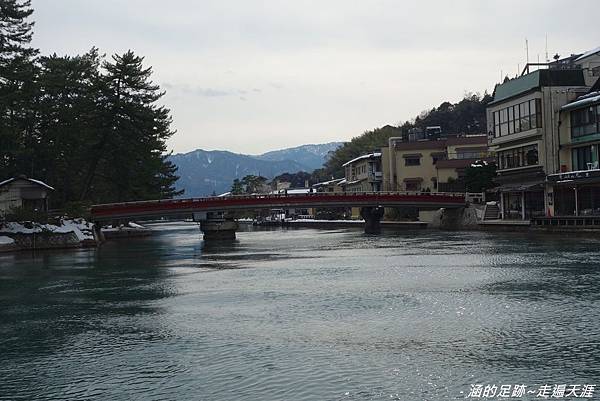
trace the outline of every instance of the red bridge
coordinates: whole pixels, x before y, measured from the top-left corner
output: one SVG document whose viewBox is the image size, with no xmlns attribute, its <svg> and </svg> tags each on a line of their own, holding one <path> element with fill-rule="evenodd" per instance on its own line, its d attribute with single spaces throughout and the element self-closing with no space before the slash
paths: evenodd
<svg viewBox="0 0 600 401">
<path fill-rule="evenodd" d="M 205 212 L 210 216 L 212 212 L 223 212 L 239 210 L 305 208 L 350 207 L 361 207 L 361 215 L 366 220 L 366 232 L 379 232 L 379 222 L 383 214 L 383 207 L 415 207 L 421 209 L 458 208 L 466 206 L 464 194 L 447 193 L 385 192 L 373 192 L 371 193 L 316 193 L 297 195 L 257 195 L 158 200 L 95 205 L 91 207 L 92 220 L 97 222 L 145 217 L 160 217 L 172 215 L 181 215 Z M 232 223 L 227 227 L 222 217 L 212 219 L 208 217 L 201 227 L 206 239 L 209 232 L 229 233 L 225 235 L 217 235 L 218 238 L 231 237 L 231 233 L 235 236 L 236 223 Z"/>
</svg>

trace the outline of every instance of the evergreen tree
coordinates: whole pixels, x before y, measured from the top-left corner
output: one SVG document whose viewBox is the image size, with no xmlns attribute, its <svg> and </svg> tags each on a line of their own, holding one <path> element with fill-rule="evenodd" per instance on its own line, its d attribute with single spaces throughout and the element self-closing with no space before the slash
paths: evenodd
<svg viewBox="0 0 600 401">
<path fill-rule="evenodd" d="M 27 173 L 32 169 L 33 161 L 33 152 L 31 146 L 36 142 L 33 133 L 35 126 L 35 117 L 33 106 L 36 89 L 36 68 L 33 60 L 39 51 L 29 46 L 32 36 L 33 22 L 27 21 L 33 12 L 30 1 L 6 0 L 0 0 L 0 152 L 0 176 L 10 176 L 20 172 Z"/>
<path fill-rule="evenodd" d="M 232 187 L 230 191 L 232 195 L 239 195 L 243 193 L 244 192 L 244 188 L 242 184 L 239 179 L 235 178 L 233 182 Z"/>
<path fill-rule="evenodd" d="M 93 48 L 82 56 L 60 57 L 55 54 L 47 57 L 41 57 L 39 61 L 40 66 L 39 83 L 40 92 L 37 102 L 38 120 L 37 129 L 39 140 L 34 152 L 36 156 L 37 166 L 33 176 L 53 184 L 56 190 L 52 200 L 56 206 L 78 199 L 84 179 L 83 172 L 88 164 L 88 149 L 98 135 L 101 115 L 97 111 L 99 68 L 101 60 L 97 49 Z"/>
<path fill-rule="evenodd" d="M 142 199 L 169 198 L 182 193 L 174 189 L 176 167 L 166 159 L 166 140 L 175 133 L 170 128 L 171 122 L 170 111 L 156 102 L 165 94 L 151 81 L 152 67 L 144 68 L 143 57 L 136 56 L 131 50 L 121 55 L 114 55 L 111 62 L 103 62 L 103 68 L 107 72 L 100 77 L 100 98 L 98 107 L 102 116 L 101 132 L 89 154 L 90 162 L 87 171 L 81 197 L 83 199 L 91 198 L 100 201 L 124 201 Z"/>
<path fill-rule="evenodd" d="M 143 59 L 130 51 L 122 55 L 115 55 L 110 62 L 104 62 L 96 47 L 84 55 L 70 56 L 51 55 L 37 58 L 38 51 L 30 47 L 33 23 L 28 20 L 33 11 L 28 0 L 0 0 L 0 180 L 21 173 L 47 181 L 57 189 L 52 199 L 52 207 L 60 207 L 72 201 L 99 202 L 170 198 L 182 193 L 174 190 L 176 166 L 167 160 L 166 141 L 172 134 L 170 110 L 157 104 L 164 93 L 151 81 L 152 69 L 143 67 Z"/>
<path fill-rule="evenodd" d="M 469 167 L 465 169 L 465 178 L 466 190 L 469 192 L 483 192 L 496 186 L 493 180 L 496 176 L 496 167 L 494 163 L 488 163 L 485 161 L 478 160 Z"/>
<path fill-rule="evenodd" d="M 269 187 L 266 185 L 267 179 L 262 176 L 248 175 L 242 178 L 241 183 L 242 187 L 245 188 L 245 193 L 249 194 L 258 193 L 263 193 L 269 190 Z"/>
</svg>

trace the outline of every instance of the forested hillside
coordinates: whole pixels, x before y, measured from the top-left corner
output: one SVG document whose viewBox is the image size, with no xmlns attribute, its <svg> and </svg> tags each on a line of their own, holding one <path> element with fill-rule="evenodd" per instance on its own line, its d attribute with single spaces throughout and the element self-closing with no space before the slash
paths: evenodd
<svg viewBox="0 0 600 401">
<path fill-rule="evenodd" d="M 176 167 L 166 159 L 166 140 L 172 135 L 170 111 L 157 103 L 164 93 L 152 81 L 152 70 L 142 58 L 131 51 L 105 58 L 95 47 L 83 55 L 61 56 L 55 54 L 40 56 L 38 50 L 31 47 L 33 22 L 29 19 L 33 12 L 30 1 L 12 0 L 0 0 L 0 180 L 21 174 L 45 181 L 57 189 L 52 197 L 53 207 L 60 207 L 70 202 L 106 202 L 171 197 L 176 194 L 174 187 Z"/>
<path fill-rule="evenodd" d="M 387 125 L 383 127 L 368 131 L 346 143 L 331 154 L 324 168 L 314 172 L 315 180 L 326 179 L 333 177 L 342 177 L 344 173 L 342 164 L 360 155 L 387 145 L 390 137 L 400 137 L 411 128 L 424 128 L 428 126 L 441 126 L 444 133 L 451 134 L 473 134 L 486 132 L 486 122 L 485 107 L 493 99 L 487 92 L 483 96 L 476 94 L 468 94 L 460 101 L 456 103 L 444 102 L 437 107 L 422 113 L 412 121 L 408 121 L 398 126 Z"/>
</svg>

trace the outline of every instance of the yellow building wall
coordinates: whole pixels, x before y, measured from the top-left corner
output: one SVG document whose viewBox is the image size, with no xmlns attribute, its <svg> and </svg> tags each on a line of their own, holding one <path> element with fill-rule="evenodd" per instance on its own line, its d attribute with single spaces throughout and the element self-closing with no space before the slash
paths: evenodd
<svg viewBox="0 0 600 401">
<path fill-rule="evenodd" d="M 405 179 L 416 178 L 422 178 L 419 190 L 424 190 L 428 188 L 432 191 L 436 191 L 433 187 L 433 179 L 437 179 L 437 171 L 433 162 L 432 154 L 443 152 L 444 151 L 436 147 L 435 149 L 401 150 L 396 150 L 395 155 L 397 181 L 399 186 L 400 191 L 407 191 Z M 420 165 L 414 166 L 406 166 L 405 160 L 407 155 L 413 155 L 415 154 L 421 154 Z"/>
<path fill-rule="evenodd" d="M 382 155 L 381 159 L 383 179 L 382 187 L 383 191 L 393 191 L 394 189 L 393 182 L 391 182 L 390 171 L 390 151 L 389 147 L 382 147 L 381 150 Z"/>
<path fill-rule="evenodd" d="M 450 178 L 455 179 L 459 178 L 455 168 L 438 168 L 437 170 L 438 178 L 438 182 L 441 183 L 447 183 Z"/>
</svg>

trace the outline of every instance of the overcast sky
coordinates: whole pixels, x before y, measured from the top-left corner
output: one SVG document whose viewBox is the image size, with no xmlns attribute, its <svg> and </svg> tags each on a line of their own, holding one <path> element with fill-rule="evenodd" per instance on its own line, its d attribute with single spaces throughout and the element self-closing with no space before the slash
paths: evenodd
<svg viewBox="0 0 600 401">
<path fill-rule="evenodd" d="M 501 73 L 515 75 L 526 59 L 525 38 L 529 40 L 530 61 L 545 60 L 545 35 L 550 55 L 582 52 L 600 45 L 599 0 L 559 1 L 481 1 L 320 0 L 316 1 L 190 0 L 33 0 L 35 27 L 34 45 L 43 53 L 76 54 L 95 46 L 107 54 L 132 50 L 146 57 L 146 63 L 154 67 L 154 80 L 168 92 L 163 101 L 172 111 L 177 134 L 169 141 L 170 150 L 183 153 L 197 148 L 230 150 L 241 153 L 257 153 L 297 145 L 350 139 L 369 129 L 406 120 L 446 100 L 457 101 L 467 92 L 491 92 Z"/>
</svg>

